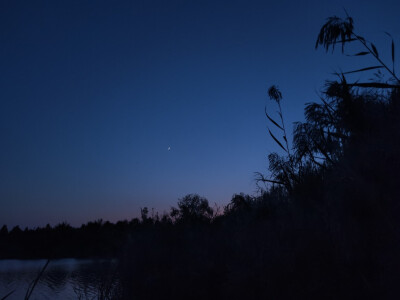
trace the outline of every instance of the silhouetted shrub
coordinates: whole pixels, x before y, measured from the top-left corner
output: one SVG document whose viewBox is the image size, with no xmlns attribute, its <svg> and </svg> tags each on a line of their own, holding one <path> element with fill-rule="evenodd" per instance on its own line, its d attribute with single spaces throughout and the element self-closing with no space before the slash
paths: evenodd
<svg viewBox="0 0 400 300">
<path fill-rule="evenodd" d="M 213 215 L 213 209 L 209 205 L 208 200 L 196 194 L 189 194 L 178 200 L 178 208 L 171 208 L 171 216 L 178 222 L 203 222 L 210 221 Z"/>
</svg>

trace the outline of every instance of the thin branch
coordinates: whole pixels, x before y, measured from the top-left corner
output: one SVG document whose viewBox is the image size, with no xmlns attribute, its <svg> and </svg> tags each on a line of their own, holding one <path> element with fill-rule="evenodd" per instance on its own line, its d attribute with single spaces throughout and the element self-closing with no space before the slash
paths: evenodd
<svg viewBox="0 0 400 300">
<path fill-rule="evenodd" d="M 364 39 L 353 32 L 352 33 L 356 38 L 357 40 L 361 42 L 364 46 L 376 59 L 396 80 L 400 83 L 400 80 L 395 74 L 376 54 L 373 50 L 369 47 Z"/>
<path fill-rule="evenodd" d="M 259 182 L 265 182 L 263 183 L 268 182 L 277 184 L 286 185 L 282 182 L 274 180 L 266 179 L 263 174 L 259 172 L 255 172 L 255 173 L 258 178 L 256 178 L 256 181 Z"/>
</svg>

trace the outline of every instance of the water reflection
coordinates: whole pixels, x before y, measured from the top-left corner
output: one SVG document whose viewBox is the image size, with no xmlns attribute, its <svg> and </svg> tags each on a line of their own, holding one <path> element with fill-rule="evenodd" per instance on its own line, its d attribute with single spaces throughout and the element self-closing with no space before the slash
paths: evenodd
<svg viewBox="0 0 400 300">
<path fill-rule="evenodd" d="M 35 289 L 30 299 L 88 299 L 98 294 L 106 288 L 110 288 L 116 284 L 116 274 L 115 270 L 116 264 L 116 260 L 89 260 L 64 259 L 51 261 Z M 0 299 L 10 291 L 16 290 L 7 300 L 18 299 L 23 299 L 29 285 L 35 278 L 45 264 L 47 260 L 0 260 Z"/>
</svg>

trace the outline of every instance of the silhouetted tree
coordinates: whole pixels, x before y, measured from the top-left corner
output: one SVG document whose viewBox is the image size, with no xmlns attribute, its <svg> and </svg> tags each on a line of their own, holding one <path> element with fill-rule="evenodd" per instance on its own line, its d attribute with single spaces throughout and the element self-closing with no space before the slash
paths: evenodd
<svg viewBox="0 0 400 300">
<path fill-rule="evenodd" d="M 224 212 L 226 214 L 234 212 L 238 212 L 251 209 L 252 202 L 254 201 L 253 197 L 242 193 L 238 194 L 234 194 L 229 204 L 225 207 Z"/>
<path fill-rule="evenodd" d="M 145 208 L 141 208 L 141 218 L 142 222 L 146 223 L 144 222 L 146 222 L 148 218 L 148 214 L 149 212 L 147 207 L 143 207 Z"/>
<path fill-rule="evenodd" d="M 18 225 L 14 227 L 13 228 L 10 232 L 10 235 L 16 235 L 16 236 L 21 234 L 23 232 Z"/>
<path fill-rule="evenodd" d="M 7 225 L 3 225 L 1 229 L 0 230 L 0 235 L 4 236 L 8 234 L 8 229 Z"/>
<path fill-rule="evenodd" d="M 171 216 L 178 221 L 206 221 L 211 219 L 213 215 L 213 209 L 210 207 L 207 199 L 196 194 L 189 194 L 178 200 L 178 208 L 171 208 Z"/>
</svg>

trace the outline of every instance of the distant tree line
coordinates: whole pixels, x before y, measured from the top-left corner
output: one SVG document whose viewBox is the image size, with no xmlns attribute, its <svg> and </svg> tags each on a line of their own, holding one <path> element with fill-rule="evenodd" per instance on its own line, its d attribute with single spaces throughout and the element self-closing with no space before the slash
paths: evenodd
<svg viewBox="0 0 400 300">
<path fill-rule="evenodd" d="M 157 212 L 153 212 L 150 216 L 148 207 L 141 208 L 141 217 L 112 223 L 108 221 L 99 220 L 86 223 L 79 227 L 75 228 L 65 222 L 59 224 L 53 227 L 48 224 L 44 227 L 38 227 L 33 229 L 25 228 L 23 231 L 18 225 L 9 230 L 7 226 L 3 225 L 0 230 L 0 259 L 11 258 L 57 258 L 74 257 L 78 258 L 99 257 L 116 257 L 121 251 L 128 240 L 134 235 L 151 228 L 165 228 L 175 226 L 184 226 L 187 224 L 205 224 L 210 223 L 216 216 L 217 211 L 210 207 L 207 199 L 196 194 L 188 194 L 178 201 L 177 208 L 172 207 L 170 213 L 165 213 L 161 215 Z"/>
</svg>

